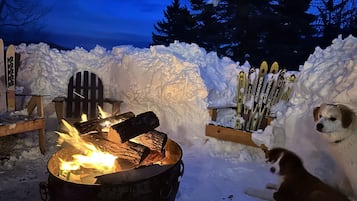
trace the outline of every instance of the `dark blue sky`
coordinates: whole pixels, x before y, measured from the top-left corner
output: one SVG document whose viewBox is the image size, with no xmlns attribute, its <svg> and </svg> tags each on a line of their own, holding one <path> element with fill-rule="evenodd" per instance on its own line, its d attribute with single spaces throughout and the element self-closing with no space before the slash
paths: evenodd
<svg viewBox="0 0 357 201">
<path fill-rule="evenodd" d="M 149 45 L 151 41 L 151 34 L 154 30 L 153 25 L 164 18 L 164 11 L 168 5 L 172 3 L 172 0 L 64 0 L 59 1 L 45 2 L 51 8 L 50 12 L 42 18 L 40 23 L 43 24 L 43 31 L 52 33 L 48 38 L 55 43 L 59 43 L 65 46 L 73 46 L 77 41 L 77 45 L 93 47 L 96 43 L 108 48 L 112 46 L 124 44 L 133 44 L 140 47 Z M 182 0 L 181 3 L 187 3 L 187 0 Z"/>
</svg>

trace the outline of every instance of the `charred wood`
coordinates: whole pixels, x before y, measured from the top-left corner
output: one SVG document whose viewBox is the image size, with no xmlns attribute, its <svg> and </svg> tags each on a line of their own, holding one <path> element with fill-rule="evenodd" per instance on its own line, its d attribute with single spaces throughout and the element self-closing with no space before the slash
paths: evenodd
<svg viewBox="0 0 357 201">
<path fill-rule="evenodd" d="M 137 117 L 130 118 L 120 123 L 113 125 L 112 128 L 119 134 L 121 141 L 121 142 L 125 142 L 141 134 L 146 133 L 153 130 L 157 127 L 159 126 L 159 120 L 155 114 L 151 111 L 143 113 L 142 113 L 136 116 Z"/>
<path fill-rule="evenodd" d="M 118 144 L 108 140 L 102 135 L 99 133 L 95 133 L 97 134 L 87 134 L 81 135 L 81 138 L 86 141 L 96 145 L 102 151 L 104 151 L 116 156 L 120 159 L 125 160 L 135 165 L 139 165 L 148 155 L 150 152 L 149 148 L 143 145 L 128 141 L 128 142 Z"/>
<path fill-rule="evenodd" d="M 160 132 L 156 130 L 153 130 L 135 137 L 130 140 L 131 141 L 136 143 L 141 144 L 147 147 L 151 150 L 159 152 L 163 152 L 167 141 L 167 134 Z"/>
<path fill-rule="evenodd" d="M 78 122 L 74 123 L 75 128 L 81 133 L 84 134 L 92 131 L 96 131 L 100 132 L 106 125 L 104 124 L 107 124 L 112 125 L 131 118 L 135 117 L 135 114 L 131 112 L 125 112 L 127 113 L 118 114 L 106 118 L 100 119 L 95 119 L 83 122 Z"/>
</svg>

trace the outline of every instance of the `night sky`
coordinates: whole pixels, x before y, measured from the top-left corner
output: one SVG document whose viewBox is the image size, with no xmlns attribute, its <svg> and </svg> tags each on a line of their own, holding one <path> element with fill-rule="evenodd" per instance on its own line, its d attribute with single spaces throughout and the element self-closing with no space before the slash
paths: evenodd
<svg viewBox="0 0 357 201">
<path fill-rule="evenodd" d="M 44 1 L 44 4 L 50 8 L 50 12 L 41 19 L 39 23 L 43 25 L 42 31 L 47 34 L 44 40 L 66 47 L 71 48 L 78 46 L 88 49 L 92 48 L 97 44 L 107 48 L 118 45 L 133 45 L 137 47 L 148 47 L 151 42 L 151 35 L 154 30 L 154 24 L 161 20 L 165 19 L 163 13 L 167 6 L 171 4 L 173 0 L 84 0 L 67 0 L 65 1 Z M 182 0 L 181 3 L 186 3 L 189 1 Z"/>
</svg>

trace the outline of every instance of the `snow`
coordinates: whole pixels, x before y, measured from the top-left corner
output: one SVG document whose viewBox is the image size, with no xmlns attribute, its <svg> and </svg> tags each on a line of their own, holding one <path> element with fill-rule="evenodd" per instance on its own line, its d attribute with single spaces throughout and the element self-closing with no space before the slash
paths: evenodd
<svg viewBox="0 0 357 201">
<path fill-rule="evenodd" d="M 156 46 L 141 49 L 130 46 L 118 46 L 108 50 L 98 45 L 89 51 L 79 47 L 68 51 L 52 50 L 46 43 L 32 44 L 23 44 L 16 46 L 16 52 L 21 54 L 21 64 L 18 70 L 17 84 L 24 87 L 24 93 L 45 95 L 45 110 L 47 118 L 47 130 L 48 152 L 44 156 L 39 153 L 37 141 L 37 133 L 32 132 L 0 138 L 1 151 L 0 176 L 0 200 L 40 200 L 39 183 L 47 180 L 47 161 L 58 148 L 56 144 L 57 136 L 54 132 L 58 127 L 52 100 L 55 96 L 66 96 L 67 81 L 75 72 L 86 70 L 96 73 L 103 80 L 104 96 L 123 100 L 122 112 L 131 111 L 137 114 L 151 110 L 159 117 L 160 125 L 157 129 L 166 133 L 182 147 L 185 170 L 176 201 L 195 201 L 242 200 L 247 201 L 260 200 L 243 194 L 246 188 L 253 187 L 263 189 L 267 183 L 276 182 L 276 178 L 270 174 L 261 150 L 235 143 L 223 141 L 205 136 L 205 125 L 210 122 L 207 105 L 232 105 L 237 91 L 237 74 L 242 70 L 248 73 L 250 66 L 248 61 L 241 65 L 227 58 L 220 58 L 213 52 L 208 53 L 197 45 L 175 42 L 168 47 Z M 287 72 L 298 75 L 293 96 L 288 104 L 280 103 L 273 108 L 277 117 L 267 129 L 255 132 L 253 136 L 256 143 L 263 143 L 269 147 L 284 146 L 296 152 L 303 158 L 305 165 L 310 171 L 329 183 L 336 185 L 342 177 L 336 174 L 337 166 L 326 152 L 323 144 L 314 132 L 312 114 L 312 108 L 323 102 L 348 104 L 351 108 L 357 108 L 357 87 L 355 82 L 357 74 L 357 39 L 351 36 L 344 39 L 340 38 L 333 40 L 331 45 L 325 49 L 316 48 L 314 52 L 300 68 L 299 72 Z M 234 110 L 219 114 L 219 124 L 227 125 L 233 122 Z"/>
</svg>

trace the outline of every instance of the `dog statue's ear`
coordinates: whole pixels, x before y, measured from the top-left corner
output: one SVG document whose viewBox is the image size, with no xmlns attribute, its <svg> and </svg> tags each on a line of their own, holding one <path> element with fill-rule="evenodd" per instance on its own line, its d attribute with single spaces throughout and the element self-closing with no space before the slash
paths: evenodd
<svg viewBox="0 0 357 201">
<path fill-rule="evenodd" d="M 341 116 L 342 126 L 345 128 L 347 128 L 352 122 L 355 116 L 355 114 L 351 109 L 344 105 L 340 104 L 336 106 L 340 109 L 342 117 Z"/>
<path fill-rule="evenodd" d="M 319 113 L 318 115 L 320 107 L 315 107 L 313 111 L 314 121 L 316 122 L 317 121 L 319 117 L 318 118 Z"/>
</svg>

